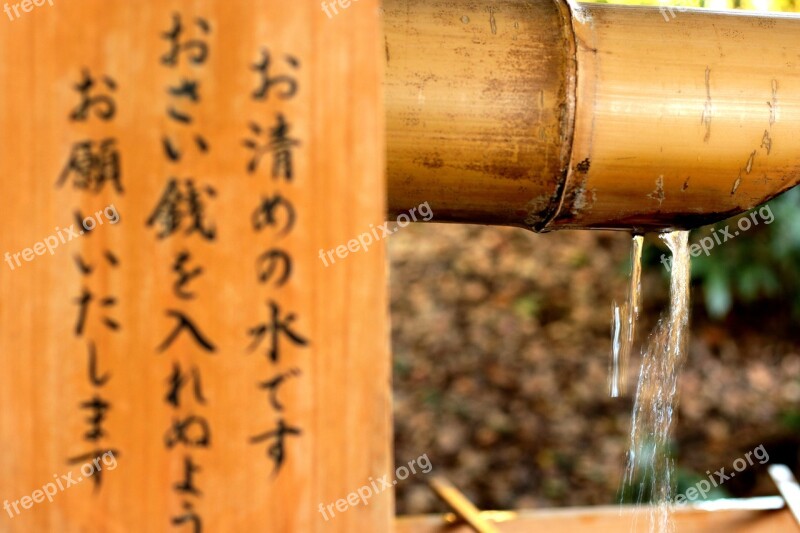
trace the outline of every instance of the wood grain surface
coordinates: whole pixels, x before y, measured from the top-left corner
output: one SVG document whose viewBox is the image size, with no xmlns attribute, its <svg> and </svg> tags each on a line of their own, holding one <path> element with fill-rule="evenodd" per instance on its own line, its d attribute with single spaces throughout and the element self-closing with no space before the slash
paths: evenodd
<svg viewBox="0 0 800 533">
<path fill-rule="evenodd" d="M 202 531 L 389 531 L 393 513 L 391 490 L 326 520 L 317 508 L 342 498 L 391 468 L 391 409 L 385 257 L 382 241 L 325 267 L 318 253 L 345 244 L 384 220 L 385 200 L 382 93 L 383 49 L 377 1 L 359 0 L 329 18 L 317 2 L 174 0 L 159 2 L 55 0 L 52 5 L 20 5 L 15 19 L 0 11 L 0 173 L 3 183 L 1 244 L 11 259 L 0 266 L 0 501 L 18 502 L 18 513 L 0 509 L 0 532 L 198 531 L 187 510 L 202 519 Z M 103 471 L 101 485 L 87 478 L 26 509 L 20 499 L 67 474 L 79 478 L 81 464 L 69 460 L 97 450 L 116 452 Z M 85 217 L 112 206 L 120 220 L 62 242 L 49 254 L 21 253 L 75 223 L 76 211 Z M 291 257 L 290 279 L 280 286 L 275 272 L 262 284 L 257 277 L 257 257 L 276 248 Z M 111 94 L 116 108 L 112 118 L 104 120 L 103 100 L 91 100 L 84 121 L 70 118 L 83 101 L 78 86 L 85 68 L 94 79 L 91 95 Z M 260 204 L 278 194 L 292 203 L 297 220 L 287 231 L 285 206 L 275 210 L 273 223 L 254 224 Z M 250 137 L 275 148 L 279 114 L 285 122 L 284 148 L 267 150 L 252 173 L 247 169 L 254 152 L 243 144 Z M 166 350 L 158 350 L 179 323 L 178 316 L 186 316 L 214 347 L 213 353 L 201 348 L 186 327 Z M 176 15 L 181 19 L 180 51 L 174 68 L 163 63 Z M 285 434 L 282 464 L 276 469 L 275 439 L 263 435 L 280 427 L 279 420 L 300 434 Z M 102 414 L 102 436 L 87 437 L 99 412 L 80 405 L 98 397 L 109 404 Z M 208 436 L 208 446 L 168 442 L 176 420 L 183 421 L 191 444 Z M 176 263 L 184 250 L 189 256 L 181 268 L 203 270 L 178 291 Z M 255 67 L 270 52 L 266 99 L 253 98 L 263 79 Z M 183 380 L 178 407 L 167 400 L 175 367 Z M 197 101 L 168 91 L 186 81 L 197 82 Z M 298 345 L 270 317 L 273 301 L 279 308 L 279 320 L 308 344 Z M 110 138 L 119 158 L 119 191 L 113 179 L 111 148 L 99 145 Z M 76 143 L 91 142 L 91 155 L 69 165 Z M 278 329 L 280 355 L 273 362 L 268 353 L 272 326 Z M 278 408 L 261 384 L 286 374 L 275 390 Z M 77 332 L 84 288 L 91 293 L 81 333 Z M 197 494 L 175 488 L 186 480 L 188 458 Z M 158 210 L 163 197 L 181 201 L 178 212 Z M 194 224 L 201 218 L 216 234 L 211 241 Z M 181 155 L 175 162 L 166 155 L 165 137 Z M 207 45 L 205 61 L 198 60 L 200 39 Z M 205 436 L 202 427 L 188 418 L 202 417 L 209 428 Z M 260 344 L 250 329 L 265 326 Z M 181 194 L 167 194 L 173 178 Z M 291 177 L 284 166 L 291 151 Z M 256 137 L 251 122 L 263 128 Z"/>
</svg>

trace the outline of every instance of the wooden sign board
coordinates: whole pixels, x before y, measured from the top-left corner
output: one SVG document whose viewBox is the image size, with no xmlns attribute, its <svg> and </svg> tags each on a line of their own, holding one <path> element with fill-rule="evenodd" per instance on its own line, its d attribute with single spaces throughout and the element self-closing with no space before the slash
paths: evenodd
<svg viewBox="0 0 800 533">
<path fill-rule="evenodd" d="M 2 181 L 0 352 L 0 531 L 275 531 L 389 531 L 393 515 L 392 490 L 326 518 L 319 510 L 391 469 L 390 374 L 384 249 L 380 241 L 331 265 L 320 258 L 383 221 L 385 205 L 380 17 L 376 0 L 362 0 L 328 15 L 317 2 L 175 0 L 160 2 L 25 0 L 9 2 L 0 16 L 0 174 Z"/>
</svg>

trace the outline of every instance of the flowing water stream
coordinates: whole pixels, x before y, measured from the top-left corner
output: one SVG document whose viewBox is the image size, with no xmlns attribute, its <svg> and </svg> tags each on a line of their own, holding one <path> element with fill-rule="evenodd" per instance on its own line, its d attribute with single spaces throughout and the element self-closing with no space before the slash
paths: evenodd
<svg viewBox="0 0 800 533">
<path fill-rule="evenodd" d="M 635 336 L 635 329 L 639 316 L 641 296 L 641 260 L 643 241 L 643 235 L 634 235 L 632 241 L 631 266 L 631 275 L 626 302 L 620 306 L 615 302 L 613 303 L 612 326 L 612 358 L 611 363 L 609 391 L 611 397 L 617 397 L 627 392 L 627 370 Z"/>
<path fill-rule="evenodd" d="M 670 516 L 673 485 L 672 480 L 672 465 L 668 450 L 673 419 L 678 405 L 677 389 L 678 379 L 685 361 L 688 347 L 689 292 L 690 286 L 690 258 L 688 248 L 688 231 L 676 231 L 660 236 L 673 254 L 670 288 L 670 301 L 668 313 L 662 316 L 651 334 L 642 353 L 642 362 L 633 410 L 629 452 L 622 488 L 622 500 L 631 498 L 640 503 L 650 499 L 649 532 L 654 533 L 672 533 L 674 529 Z M 634 263 L 629 300 L 621 309 L 615 308 L 615 324 L 620 347 L 614 349 L 617 371 L 617 393 L 624 384 L 624 366 L 621 371 L 617 368 L 625 364 L 626 348 L 629 355 L 634 332 L 633 328 L 639 307 L 639 273 L 637 269 L 641 253 L 641 240 L 634 239 Z M 612 392 L 614 380 L 612 372 Z"/>
</svg>

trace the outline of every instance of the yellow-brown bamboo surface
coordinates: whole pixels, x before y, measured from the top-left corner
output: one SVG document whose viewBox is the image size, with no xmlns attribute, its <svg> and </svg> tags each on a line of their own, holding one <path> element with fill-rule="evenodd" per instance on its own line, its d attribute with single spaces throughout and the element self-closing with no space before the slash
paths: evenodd
<svg viewBox="0 0 800 533">
<path fill-rule="evenodd" d="M 655 8 L 580 4 L 563 19 L 564 3 L 540 0 L 512 5 L 490 2 L 467 4 L 388 0 L 386 13 L 387 55 L 387 145 L 390 216 L 428 199 L 438 220 L 522 226 L 537 230 L 603 228 L 643 231 L 695 227 L 750 209 L 800 182 L 800 40 L 800 17 L 770 14 L 715 13 L 698 10 L 680 11 L 674 18 Z"/>
<path fill-rule="evenodd" d="M 317 254 L 344 245 L 383 220 L 385 186 L 381 87 L 383 46 L 377 1 L 361 0 L 329 18 L 315 1 L 289 2 L 254 0 L 141 2 L 88 0 L 22 3 L 14 20 L 0 10 L 0 175 L 4 185 L 0 253 L 10 252 L 0 265 L 0 506 L 0 532 L 101 532 L 235 531 L 314 532 L 390 531 L 393 517 L 392 490 L 325 519 L 318 506 L 332 503 L 391 470 L 391 419 L 385 257 L 381 242 L 326 267 Z M 80 236 L 77 215 L 95 219 L 93 231 Z M 48 254 L 43 241 L 55 235 L 57 246 Z M 42 487 L 58 483 L 50 503 Z"/>
<path fill-rule="evenodd" d="M 384 2 L 384 23 L 386 38 L 386 71 L 387 159 L 389 210 L 396 215 L 427 201 L 432 207 L 436 221 L 477 222 L 518 225 L 527 220 L 532 226 L 551 216 L 558 204 L 558 189 L 568 162 L 570 131 L 573 113 L 570 102 L 574 92 L 574 41 L 569 28 L 569 12 L 565 5 L 546 0 L 523 2 L 509 0 L 457 3 L 440 0 L 388 0 Z"/>
</svg>

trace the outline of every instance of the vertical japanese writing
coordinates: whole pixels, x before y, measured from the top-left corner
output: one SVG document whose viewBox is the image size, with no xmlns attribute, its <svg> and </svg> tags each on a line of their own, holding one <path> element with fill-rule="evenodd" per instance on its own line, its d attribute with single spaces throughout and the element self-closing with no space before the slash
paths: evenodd
<svg viewBox="0 0 800 533">
<path fill-rule="evenodd" d="M 104 424 L 113 404 L 104 396 L 104 389 L 113 375 L 109 371 L 108 357 L 98 351 L 96 338 L 103 333 L 112 334 L 122 329 L 114 314 L 117 303 L 117 297 L 96 288 L 96 272 L 113 271 L 119 267 L 120 261 L 112 250 L 105 250 L 102 257 L 89 261 L 92 251 L 75 255 L 74 262 L 82 280 L 82 287 L 73 302 L 77 308 L 73 335 L 84 344 L 86 353 L 87 380 L 91 390 L 90 396 L 78 403 L 88 426 L 81 439 L 89 446 L 67 458 L 68 464 L 81 464 L 109 452 L 118 457 L 120 452 L 110 446 L 110 438 Z M 54 185 L 59 189 L 66 187 L 95 196 L 106 194 L 120 194 L 124 193 L 120 165 L 120 155 L 115 137 L 100 139 L 84 139 L 73 144 L 66 163 Z M 84 123 L 92 122 L 111 123 L 116 115 L 116 103 L 113 96 L 117 89 L 117 83 L 106 74 L 98 78 L 93 76 L 89 69 L 83 68 L 80 80 L 73 85 L 78 102 L 68 115 L 68 119 L 77 127 Z M 90 229 L 84 226 L 80 209 L 76 207 L 74 212 L 80 228 L 79 235 L 89 234 Z M 102 470 L 98 470 L 93 477 L 95 491 L 99 491 L 102 485 Z"/>
<path fill-rule="evenodd" d="M 208 403 L 199 366 L 188 356 L 189 362 L 179 360 L 188 342 L 192 346 L 189 355 L 213 355 L 218 348 L 191 315 L 193 309 L 192 302 L 200 296 L 195 290 L 194 282 L 204 274 L 206 268 L 195 259 L 190 243 L 212 243 L 216 238 L 216 227 L 209 217 L 207 208 L 217 195 L 214 187 L 192 176 L 178 177 L 179 165 L 192 155 L 201 157 L 209 153 L 211 147 L 203 134 L 196 129 L 194 113 L 201 102 L 201 83 L 197 75 L 205 66 L 210 54 L 207 38 L 213 30 L 209 22 L 201 17 L 185 24 L 182 14 L 174 13 L 169 28 L 160 34 L 166 45 L 166 51 L 160 58 L 160 65 L 174 73 L 174 83 L 166 88 L 168 103 L 165 113 L 173 129 L 162 136 L 161 145 L 165 159 L 176 168 L 175 175 L 169 177 L 145 224 L 153 230 L 158 240 L 176 240 L 179 249 L 169 267 L 173 282 L 172 293 L 174 300 L 165 311 L 167 333 L 156 348 L 156 353 L 169 353 L 173 359 L 163 400 L 172 413 L 172 421 L 164 435 L 164 446 L 171 453 L 180 454 L 181 474 L 171 487 L 180 498 L 180 508 L 175 510 L 170 519 L 171 526 L 182 531 L 202 532 L 203 526 L 200 504 L 203 494 L 200 476 L 203 470 L 200 460 L 202 450 L 208 450 L 212 444 L 212 428 L 203 412 Z"/>
<path fill-rule="evenodd" d="M 247 174 L 256 177 L 266 174 L 270 177 L 258 183 L 264 183 L 260 201 L 254 208 L 251 218 L 252 230 L 266 242 L 255 259 L 254 281 L 265 294 L 265 320 L 247 329 L 250 340 L 248 351 L 264 353 L 267 364 L 266 378 L 256 383 L 257 389 L 265 394 L 268 427 L 248 439 L 252 445 L 267 445 L 266 454 L 271 461 L 273 474 L 277 475 L 289 455 L 287 450 L 290 440 L 301 436 L 304 430 L 287 418 L 286 406 L 281 400 L 280 390 L 303 376 L 301 369 L 291 363 L 291 354 L 286 348 L 306 348 L 311 342 L 297 327 L 298 315 L 281 304 L 281 289 L 291 282 L 293 262 L 292 256 L 282 243 L 291 233 L 296 221 L 297 214 L 291 199 L 295 178 L 294 153 L 302 144 L 293 132 L 292 123 L 280 104 L 295 97 L 298 91 L 298 83 L 294 75 L 300 68 L 300 61 L 288 53 L 275 62 L 268 48 L 260 50 L 260 58 L 250 67 L 258 76 L 257 84 L 251 94 L 252 100 L 258 104 L 275 103 L 278 108 L 273 110 L 274 120 L 265 124 L 250 121 L 247 125 L 247 135 L 241 142 L 250 155 L 245 167 Z"/>
</svg>

